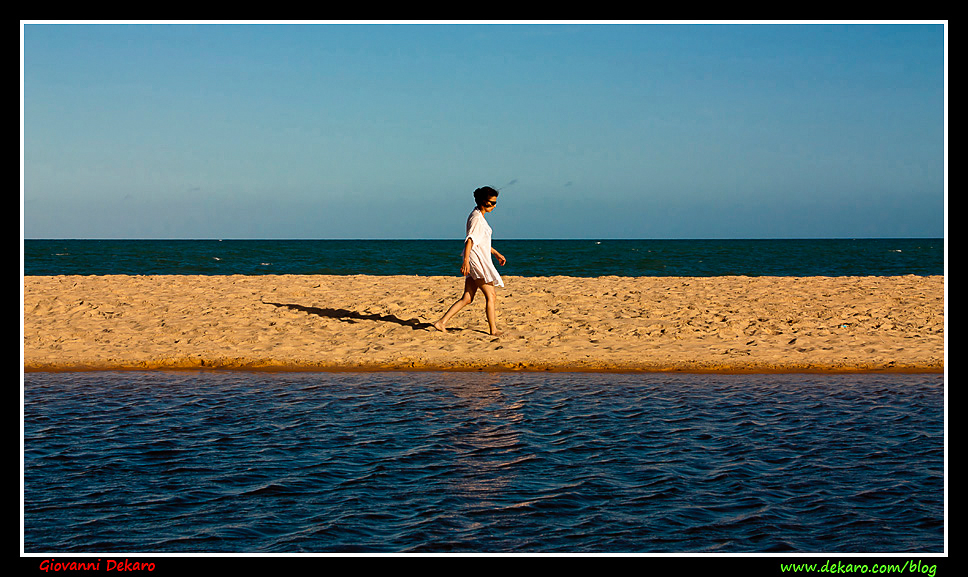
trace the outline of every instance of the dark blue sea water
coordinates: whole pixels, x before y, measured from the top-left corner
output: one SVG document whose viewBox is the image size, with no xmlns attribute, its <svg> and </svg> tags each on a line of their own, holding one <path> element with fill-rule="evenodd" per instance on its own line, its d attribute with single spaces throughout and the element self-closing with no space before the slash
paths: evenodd
<svg viewBox="0 0 968 577">
<path fill-rule="evenodd" d="M 712 276 L 735 275 L 758 276 L 829 276 L 944 275 L 944 239 L 812 239 L 712 240 L 495 240 L 494 245 L 509 259 L 501 274 L 512 276 Z M 97 274 L 194 274 L 211 275 L 234 274 L 337 274 L 449 276 L 459 273 L 462 243 L 458 240 L 24 240 L 24 275 Z"/>
<path fill-rule="evenodd" d="M 26 373 L 23 380 L 24 552 L 265 553 L 340 552 L 457 553 L 681 553 L 942 552 L 944 547 L 944 383 L 941 375 L 734 375 L 534 373 L 266 373 L 186 372 Z M 504 275 L 636 276 L 789 275 L 944 275 L 944 239 L 870 239 L 866 240 L 494 241 L 509 260 Z M 457 275 L 460 241 L 165 241 L 25 240 L 23 269 L 26 275 L 95 274 L 292 274 Z"/>
<path fill-rule="evenodd" d="M 24 550 L 31 552 L 530 552 L 941 552 L 943 547 L 943 384 L 941 375 L 678 375 L 482 373 L 332 373 L 130 372 L 126 373 L 29 373 L 24 384 Z"/>
</svg>

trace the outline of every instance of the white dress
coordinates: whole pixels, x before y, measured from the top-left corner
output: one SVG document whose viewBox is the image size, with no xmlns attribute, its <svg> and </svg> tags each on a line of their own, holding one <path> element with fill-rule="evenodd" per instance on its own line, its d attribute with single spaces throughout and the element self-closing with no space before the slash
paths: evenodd
<svg viewBox="0 0 968 577">
<path fill-rule="evenodd" d="M 503 287 L 504 283 L 493 263 L 491 255 L 491 242 L 492 230 L 486 221 L 481 211 L 475 208 L 467 218 L 465 244 L 467 239 L 471 239 L 473 243 L 469 260 L 470 272 L 468 276 L 475 279 L 483 279 L 485 283 L 492 284 L 499 287 Z"/>
</svg>

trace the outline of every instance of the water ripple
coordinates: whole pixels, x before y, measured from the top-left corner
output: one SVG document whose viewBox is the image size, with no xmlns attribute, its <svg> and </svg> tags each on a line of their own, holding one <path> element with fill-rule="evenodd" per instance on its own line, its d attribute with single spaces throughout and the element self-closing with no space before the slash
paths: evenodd
<svg viewBox="0 0 968 577">
<path fill-rule="evenodd" d="M 943 546 L 943 378 L 931 375 L 770 376 L 421 373 L 263 374 L 204 372 L 128 373 L 29 373 L 24 384 L 24 551 L 265 552 L 554 552 L 558 551 L 623 552 L 869 552 L 940 551 Z"/>
</svg>

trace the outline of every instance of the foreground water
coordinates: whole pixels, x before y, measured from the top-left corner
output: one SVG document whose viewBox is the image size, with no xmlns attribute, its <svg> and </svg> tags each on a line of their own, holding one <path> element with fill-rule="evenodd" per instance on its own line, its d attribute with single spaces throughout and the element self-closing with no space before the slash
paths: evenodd
<svg viewBox="0 0 968 577">
<path fill-rule="evenodd" d="M 468 373 L 299 373 L 121 372 L 117 373 L 27 373 L 24 385 L 24 551 L 32 552 L 750 552 L 942 552 L 943 545 L 943 376 L 939 375 L 739 375 Z"/>
</svg>

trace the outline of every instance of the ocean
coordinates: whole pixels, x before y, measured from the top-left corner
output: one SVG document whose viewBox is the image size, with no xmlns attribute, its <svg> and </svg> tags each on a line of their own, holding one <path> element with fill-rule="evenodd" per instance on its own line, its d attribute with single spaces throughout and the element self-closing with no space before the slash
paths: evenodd
<svg viewBox="0 0 968 577">
<path fill-rule="evenodd" d="M 566 276 L 587 277 L 610 276 L 847 276 L 944 275 L 944 239 L 767 239 L 761 240 L 495 240 L 494 244 L 509 261 L 500 269 L 503 276 Z M 459 276 L 461 240 L 24 240 L 24 275 L 45 275 L 170 274 L 177 275 L 282 274 Z"/>
<path fill-rule="evenodd" d="M 126 371 L 122 372 L 26 373 L 23 377 L 23 551 L 29 554 L 123 552 L 193 554 L 220 553 L 740 553 L 943 553 L 945 545 L 944 486 L 945 382 L 941 374 L 756 375 L 480 372 L 340 372 Z M 944 275 L 944 239 L 863 239 L 859 240 L 643 241 L 639 240 L 494 241 L 508 260 L 504 276 Z M 159 241 L 25 240 L 25 275 L 96 274 L 283 274 L 457 275 L 460 241 Z"/>
</svg>

